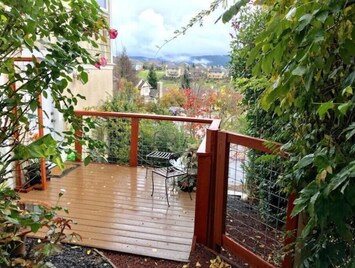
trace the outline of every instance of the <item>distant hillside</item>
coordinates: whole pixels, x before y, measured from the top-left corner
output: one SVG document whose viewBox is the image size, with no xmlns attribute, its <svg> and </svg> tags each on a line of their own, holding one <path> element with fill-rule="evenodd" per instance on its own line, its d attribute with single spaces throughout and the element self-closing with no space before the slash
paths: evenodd
<svg viewBox="0 0 355 268">
<path fill-rule="evenodd" d="M 198 56 L 176 55 L 171 55 L 163 58 L 153 58 L 141 56 L 130 56 L 131 59 L 139 60 L 144 61 L 157 61 L 166 62 L 187 63 L 191 64 L 196 63 L 194 64 L 201 63 L 206 65 L 215 66 L 226 66 L 230 60 L 230 57 L 227 55 L 208 55 Z"/>
</svg>

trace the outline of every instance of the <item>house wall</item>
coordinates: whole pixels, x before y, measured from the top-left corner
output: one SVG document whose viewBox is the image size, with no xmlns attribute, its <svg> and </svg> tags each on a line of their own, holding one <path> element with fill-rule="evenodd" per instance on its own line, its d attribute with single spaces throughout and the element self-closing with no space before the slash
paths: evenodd
<svg viewBox="0 0 355 268">
<path fill-rule="evenodd" d="M 97 57 L 104 57 L 107 59 L 108 65 L 99 69 L 98 69 L 91 65 L 85 65 L 84 68 L 88 73 L 89 77 L 89 81 L 84 85 L 77 79 L 73 79 L 73 81 L 68 87 L 76 94 L 80 94 L 85 96 L 86 100 L 79 100 L 75 108 L 77 110 L 81 110 L 85 108 L 92 108 L 98 106 L 109 97 L 113 95 L 113 59 L 111 51 L 111 41 L 106 30 L 103 35 L 107 37 L 107 42 L 100 40 L 98 43 L 99 47 L 95 48 L 87 43 L 81 43 L 82 46 L 90 51 L 92 55 L 100 55 Z M 102 8 L 102 9 L 109 23 L 111 19 L 111 14 L 112 0 L 101 0 L 97 3 L 106 8 Z M 74 73 L 72 77 L 76 78 Z"/>
<path fill-rule="evenodd" d="M 181 70 L 179 69 L 167 69 L 165 73 L 166 77 L 177 78 L 181 76 Z"/>
<path fill-rule="evenodd" d="M 150 86 L 145 84 L 141 87 L 140 94 L 140 95 L 144 97 L 149 96 L 150 92 Z"/>
<path fill-rule="evenodd" d="M 224 73 L 208 73 L 207 76 L 208 78 L 215 79 L 220 79 L 224 78 L 225 74 L 224 76 Z"/>
<path fill-rule="evenodd" d="M 88 83 L 84 84 L 79 80 L 77 79 L 75 73 L 73 81 L 68 87 L 73 91 L 74 94 L 80 94 L 85 96 L 86 100 L 79 99 L 77 104 L 75 108 L 77 110 L 82 110 L 88 108 L 93 109 L 98 106 L 109 97 L 113 95 L 113 64 L 108 65 L 99 69 L 98 69 L 93 66 L 85 66 L 85 70 L 88 72 L 89 78 Z"/>
</svg>

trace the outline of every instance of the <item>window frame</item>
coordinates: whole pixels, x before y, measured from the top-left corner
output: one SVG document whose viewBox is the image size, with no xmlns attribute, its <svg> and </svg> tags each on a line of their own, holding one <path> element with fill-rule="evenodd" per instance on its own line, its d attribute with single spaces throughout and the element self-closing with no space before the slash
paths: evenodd
<svg viewBox="0 0 355 268">
<path fill-rule="evenodd" d="M 101 9 L 107 12 L 108 12 L 109 6 L 108 7 L 109 3 L 108 2 L 110 1 L 106 0 L 103 0 L 105 4 L 105 7 L 101 6 L 101 5 L 98 0 L 96 0 L 97 4 L 99 5 Z"/>
</svg>

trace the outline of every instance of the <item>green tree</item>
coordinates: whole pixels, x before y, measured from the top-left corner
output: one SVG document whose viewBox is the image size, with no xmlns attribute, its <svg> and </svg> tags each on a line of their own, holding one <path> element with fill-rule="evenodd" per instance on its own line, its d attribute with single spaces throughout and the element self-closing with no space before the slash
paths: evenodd
<svg viewBox="0 0 355 268">
<path fill-rule="evenodd" d="M 96 64 L 99 60 L 82 46 L 83 41 L 96 48 L 99 40 L 106 40 L 102 33 L 109 29 L 105 18 L 96 2 L 84 0 L 63 1 L 59 0 L 43 1 L 15 1 L 5 0 L 0 2 L 0 73 L 3 78 L 0 86 L 0 123 L 1 127 L 0 140 L 0 182 L 14 174 L 12 167 L 13 161 L 43 158 L 47 158 L 61 166 L 60 149 L 55 140 L 49 134 L 27 145 L 23 145 L 24 137 L 31 127 L 31 116 L 40 106 L 39 97 L 51 96 L 54 105 L 63 115 L 65 121 L 78 130 L 80 120 L 75 117 L 74 108 L 80 95 L 73 95 L 67 84 L 72 81 L 71 73 L 76 72 L 80 80 L 85 84 L 89 78 L 83 67 L 83 64 Z M 48 209 L 40 206 L 35 212 L 21 208 L 17 201 L 19 197 L 14 191 L 5 186 L 5 183 L 0 183 L 0 241 L 0 267 L 13 267 L 18 265 L 43 267 L 43 263 L 34 263 L 28 260 L 12 259 L 12 254 L 11 242 L 20 243 L 20 233 L 31 231 L 36 232 L 45 226 L 50 229 L 46 238 L 47 244 L 38 244 L 37 249 L 38 256 L 45 256 L 58 249 L 58 242 L 67 236 L 63 233 L 66 227 L 70 227 L 70 221 L 56 217 L 56 211 L 62 210 L 58 206 Z M 64 135 L 64 146 L 72 144 L 75 139 L 74 131 L 66 131 Z M 86 137 L 81 140 L 82 144 L 95 147 L 99 144 Z M 25 51 L 31 61 L 23 63 L 18 57 Z M 82 122 L 85 130 L 91 130 L 91 121 L 86 119 Z M 34 55 L 41 55 L 38 59 Z M 59 197 L 64 194 L 60 192 Z"/>
<path fill-rule="evenodd" d="M 102 35 L 103 29 L 107 29 L 107 23 L 96 1 L 75 0 L 68 3 L 59 0 L 47 1 L 15 1 L 5 0 L 0 3 L 0 74 L 8 77 L 1 85 L 0 114 L 1 128 L 0 143 L 2 147 L 0 157 L 0 181 L 4 178 L 12 161 L 43 157 L 47 157 L 58 164 L 61 164 L 60 155 L 55 142 L 49 135 L 27 146 L 21 144 L 26 133 L 30 128 L 29 114 L 34 113 L 40 105 L 38 99 L 41 95 L 45 98 L 51 94 L 53 104 L 63 115 L 65 121 L 77 128 L 79 123 L 74 114 L 74 108 L 80 95 L 73 95 L 68 85 L 72 80 L 70 73 L 76 72 L 80 80 L 85 84 L 88 79 L 88 75 L 81 64 L 94 64 L 99 60 L 81 45 L 83 41 L 94 47 L 98 47 L 96 41 L 101 39 L 106 41 L 106 37 Z M 32 57 L 32 61 L 24 64 L 13 59 L 26 49 Z M 74 141 L 74 135 L 73 131 L 64 132 L 65 140 L 64 145 L 71 145 Z M 86 137 L 82 141 L 85 145 L 88 141 L 94 146 L 95 142 Z M 84 120 L 84 126 L 90 128 L 87 124 L 91 120 Z M 35 54 L 44 55 L 37 60 L 34 56 Z M 14 135 L 18 136 L 18 139 L 13 139 Z"/>
<path fill-rule="evenodd" d="M 149 68 L 149 73 L 148 71 L 147 79 L 148 83 L 152 86 L 153 89 L 157 89 L 157 81 L 158 83 L 157 75 L 156 73 L 153 65 L 152 64 Z"/>
<path fill-rule="evenodd" d="M 126 164 L 129 160 L 130 132 L 131 123 L 129 119 L 111 118 L 104 121 L 97 119 L 97 124 L 101 126 L 95 133 L 95 138 L 103 140 L 107 137 L 107 160 L 110 162 Z M 115 112 L 142 112 L 142 107 L 140 104 L 140 98 L 138 89 L 134 87 L 133 83 L 121 78 L 119 89 L 112 99 L 108 100 L 98 108 L 102 111 Z M 99 156 L 96 160 L 100 160 L 102 153 L 94 153 Z"/>
<path fill-rule="evenodd" d="M 355 76 L 354 67 L 355 29 L 352 24 L 355 20 L 355 1 L 338 0 L 314 1 L 303 0 L 299 1 L 277 0 L 279 1 L 258 1 L 269 6 L 266 28 L 257 38 L 255 44 L 249 55 L 248 64 L 256 63 L 253 67 L 253 75 L 268 77 L 270 84 L 262 94 L 260 102 L 262 107 L 278 116 L 288 116 L 289 122 L 285 127 L 293 133 L 284 148 L 293 154 L 290 159 L 292 167 L 281 182 L 291 191 L 296 189 L 299 193 L 293 215 L 302 215 L 306 222 L 298 244 L 302 258 L 302 264 L 307 267 L 351 267 L 355 262 L 355 204 L 354 200 L 355 192 L 355 111 L 354 92 Z M 229 11 L 224 19 L 228 20 L 234 12 Z"/>
<path fill-rule="evenodd" d="M 183 74 L 181 78 L 181 83 L 180 87 L 183 89 L 187 89 L 191 87 L 190 83 L 191 81 L 190 75 L 189 72 L 189 68 L 186 67 L 183 72 Z"/>
</svg>

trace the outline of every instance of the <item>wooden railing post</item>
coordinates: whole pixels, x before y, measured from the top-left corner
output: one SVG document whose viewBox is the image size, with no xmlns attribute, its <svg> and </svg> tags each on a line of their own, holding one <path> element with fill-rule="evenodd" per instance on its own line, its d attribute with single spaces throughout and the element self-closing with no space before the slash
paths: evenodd
<svg viewBox="0 0 355 268">
<path fill-rule="evenodd" d="M 75 138 L 76 136 L 75 143 L 75 148 L 77 155 L 75 159 L 75 162 L 81 162 L 82 160 L 82 145 L 80 141 L 80 137 L 81 138 L 83 133 L 82 132 L 82 116 L 78 116 L 78 121 L 77 129 L 75 129 Z"/>
<path fill-rule="evenodd" d="M 209 217 L 208 210 L 208 205 L 210 188 L 211 168 L 210 170 L 211 164 L 211 155 L 206 153 L 200 152 L 197 153 L 198 159 L 197 184 L 196 199 L 194 235 L 196 238 L 196 242 L 204 245 L 208 245 L 208 215 Z"/>
<path fill-rule="evenodd" d="M 214 217 L 215 189 L 214 191 L 215 183 L 215 171 L 216 147 L 217 137 L 220 121 L 217 120 L 212 123 L 206 134 L 205 145 L 203 148 L 200 147 L 197 153 L 198 159 L 197 188 L 196 197 L 195 220 L 194 236 L 195 236 L 197 242 L 205 245 L 213 249 Z"/>
<path fill-rule="evenodd" d="M 38 97 L 38 101 L 39 105 L 37 109 L 38 119 L 38 130 L 39 138 L 42 138 L 44 135 L 43 116 L 42 101 L 42 97 L 40 94 Z M 46 161 L 43 157 L 40 161 L 41 179 L 41 190 L 45 190 L 47 187 L 46 165 L 45 163 Z"/>
<path fill-rule="evenodd" d="M 219 132 L 218 135 L 216 161 L 216 175 L 215 196 L 215 200 L 214 227 L 214 233 L 213 250 L 219 251 L 222 244 L 222 236 L 225 232 L 226 210 L 227 197 L 228 181 L 228 171 L 229 149 L 230 145 L 227 140 L 227 133 Z"/>
<path fill-rule="evenodd" d="M 294 202 L 296 198 L 297 194 L 294 192 L 289 196 L 288 201 L 287 209 L 286 222 L 286 237 L 284 242 L 286 250 L 289 250 L 285 256 L 282 265 L 283 268 L 286 268 L 293 267 L 294 257 L 294 251 L 291 251 L 290 246 L 295 242 L 297 233 L 296 235 L 298 221 L 298 217 L 291 217 L 291 214 L 294 207 Z"/>
<path fill-rule="evenodd" d="M 131 127 L 130 146 L 130 163 L 129 163 L 131 167 L 136 167 L 138 164 L 138 145 L 139 127 L 139 118 L 131 118 Z"/>
</svg>

